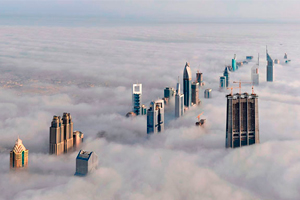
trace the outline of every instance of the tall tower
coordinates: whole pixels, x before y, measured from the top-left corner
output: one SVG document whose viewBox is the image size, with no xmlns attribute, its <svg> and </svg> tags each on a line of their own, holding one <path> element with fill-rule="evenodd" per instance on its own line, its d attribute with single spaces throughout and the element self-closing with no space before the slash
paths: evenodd
<svg viewBox="0 0 300 200">
<path fill-rule="evenodd" d="M 197 70 L 196 76 L 196 80 L 199 84 L 199 86 L 202 86 L 203 80 L 203 74 L 198 71 Z"/>
<path fill-rule="evenodd" d="M 226 77 L 226 87 L 229 87 L 229 72 L 228 67 L 225 67 L 225 69 L 223 75 L 224 76 Z"/>
<path fill-rule="evenodd" d="M 253 85 L 257 85 L 255 86 L 259 85 L 259 53 L 258 56 L 258 61 L 257 65 L 253 66 L 251 70 L 251 78 Z"/>
<path fill-rule="evenodd" d="M 150 107 L 147 112 L 147 134 L 156 133 L 164 131 L 164 101 L 162 100 L 155 100 L 157 101 L 153 101 L 150 103 Z"/>
<path fill-rule="evenodd" d="M 197 82 L 193 82 L 191 86 L 192 92 L 192 103 L 195 105 L 199 105 L 200 101 L 199 100 L 199 83 Z"/>
<path fill-rule="evenodd" d="M 232 71 L 236 71 L 237 67 L 236 69 L 236 54 L 234 54 L 234 58 L 232 60 Z"/>
<path fill-rule="evenodd" d="M 258 96 L 255 94 L 250 94 L 245 93 L 243 94 L 236 94 L 232 95 L 232 94 L 227 95 L 227 107 L 226 130 L 226 148 L 234 148 L 259 143 L 259 129 L 258 106 Z"/>
<path fill-rule="evenodd" d="M 190 107 L 191 103 L 191 83 L 192 77 L 191 70 L 189 64 L 190 63 L 186 63 L 183 73 L 183 88 L 184 100 L 184 104 L 186 107 Z"/>
<path fill-rule="evenodd" d="M 73 149 L 73 125 L 72 118 L 70 114 L 71 113 L 63 113 L 63 118 L 62 118 L 64 130 L 64 152 L 67 153 Z"/>
<path fill-rule="evenodd" d="M 133 84 L 132 93 L 132 101 L 133 111 L 136 115 L 140 115 L 141 114 L 142 102 L 142 84 Z"/>
<path fill-rule="evenodd" d="M 273 74 L 274 62 L 273 60 L 268 53 L 268 51 L 266 48 L 267 65 L 266 69 L 267 81 L 269 82 L 273 82 Z"/>
<path fill-rule="evenodd" d="M 219 86 L 221 90 L 226 89 L 226 83 L 227 79 L 226 81 L 226 76 L 220 76 L 220 85 Z"/>
<path fill-rule="evenodd" d="M 17 139 L 12 151 L 10 151 L 10 167 L 11 169 L 16 168 L 24 168 L 28 166 L 28 149 L 26 149 L 22 142 L 22 140 L 18 138 L 19 139 Z"/>
<path fill-rule="evenodd" d="M 49 154 L 53 154 L 58 155 L 64 153 L 64 127 L 63 122 L 59 116 L 54 116 L 50 127 L 50 139 L 49 150 Z"/>
<path fill-rule="evenodd" d="M 184 96 L 185 95 L 181 94 L 180 87 L 179 78 L 178 76 L 178 81 L 176 89 L 175 100 L 175 117 L 178 117 L 176 118 L 183 116 L 184 112 Z"/>
</svg>

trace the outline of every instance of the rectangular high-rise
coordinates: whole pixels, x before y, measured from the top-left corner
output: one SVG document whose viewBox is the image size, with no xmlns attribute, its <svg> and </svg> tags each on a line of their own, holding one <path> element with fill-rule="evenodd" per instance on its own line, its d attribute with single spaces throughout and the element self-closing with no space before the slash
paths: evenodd
<svg viewBox="0 0 300 200">
<path fill-rule="evenodd" d="M 98 157 L 94 151 L 90 152 L 82 150 L 80 150 L 77 156 L 76 161 L 76 170 L 75 175 L 78 176 L 85 176 L 93 171 L 97 169 L 98 165 Z"/>
<path fill-rule="evenodd" d="M 22 142 L 22 140 L 18 138 L 12 150 L 11 152 L 10 150 L 10 169 L 26 168 L 28 165 L 28 149 L 26 149 Z"/>
<path fill-rule="evenodd" d="M 150 106 L 147 112 L 147 132 L 148 134 L 161 132 L 164 131 L 164 104 L 163 100 L 155 100 L 157 101 L 152 101 L 150 104 Z"/>
<path fill-rule="evenodd" d="M 190 107 L 191 105 L 191 82 L 192 78 L 191 71 L 189 64 L 190 63 L 186 63 L 183 73 L 183 88 L 184 100 L 184 104 L 186 107 Z"/>
<path fill-rule="evenodd" d="M 204 92 L 204 98 L 212 98 L 212 89 L 206 89 Z"/>
<path fill-rule="evenodd" d="M 199 86 L 202 86 L 203 80 L 203 74 L 198 71 L 197 70 L 196 76 L 196 80 L 199 84 Z"/>
<path fill-rule="evenodd" d="M 273 72 L 274 66 L 274 62 L 273 60 L 268 53 L 268 51 L 266 51 L 267 60 L 266 75 L 267 82 L 273 82 L 273 76 L 274 76 Z"/>
<path fill-rule="evenodd" d="M 73 125 L 72 118 L 70 114 L 71 113 L 63 113 L 63 118 L 62 118 L 64 130 L 64 152 L 67 153 L 73 149 Z"/>
<path fill-rule="evenodd" d="M 197 82 L 193 82 L 191 86 L 192 92 L 192 104 L 194 105 L 198 105 L 200 104 L 199 97 L 199 83 Z"/>
<path fill-rule="evenodd" d="M 226 84 L 227 86 L 226 80 L 226 76 L 221 76 L 220 79 L 220 86 L 219 84 L 220 89 L 223 89 L 221 90 L 226 89 Z"/>
<path fill-rule="evenodd" d="M 140 115 L 141 114 L 142 104 L 142 84 L 133 84 L 132 93 L 132 101 L 133 111 L 136 115 Z"/>
<path fill-rule="evenodd" d="M 175 99 L 175 117 L 178 117 L 176 118 L 183 116 L 184 112 L 184 96 L 185 95 L 181 94 L 180 87 L 179 79 L 178 81 L 176 90 Z"/>
<path fill-rule="evenodd" d="M 247 93 L 242 94 L 233 94 L 226 95 L 227 99 L 226 135 L 226 140 L 225 144 L 226 148 L 233 148 L 250 145 L 254 144 L 259 143 L 259 129 L 258 106 L 258 97 L 255 93 L 250 95 Z"/>
<path fill-rule="evenodd" d="M 64 153 L 64 127 L 63 122 L 59 116 L 54 116 L 52 121 L 51 123 L 50 130 L 49 149 L 49 154 L 53 154 L 58 155 Z"/>
</svg>

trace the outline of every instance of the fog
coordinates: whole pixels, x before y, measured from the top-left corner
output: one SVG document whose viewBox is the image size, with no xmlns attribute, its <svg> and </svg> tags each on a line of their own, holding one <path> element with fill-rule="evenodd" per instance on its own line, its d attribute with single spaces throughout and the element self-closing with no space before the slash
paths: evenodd
<svg viewBox="0 0 300 200">
<path fill-rule="evenodd" d="M 90 27 L 70 27 L 0 26 L 0 136 L 0 199 L 166 199 L 299 199 L 300 175 L 300 143 L 299 128 L 300 113 L 299 48 L 298 38 L 300 31 L 299 26 L 268 24 L 193 24 L 189 25 L 167 24 L 129 26 L 125 25 Z M 225 149 L 226 96 L 231 90 L 219 91 L 219 78 L 222 74 L 225 65 L 230 64 L 234 54 L 237 54 L 237 61 L 243 61 L 247 55 L 254 55 L 253 61 L 230 74 L 230 81 L 250 81 L 251 67 L 257 63 L 257 53 L 260 53 L 260 85 L 254 89 L 259 98 L 259 124 L 260 144 L 234 149 Z M 143 84 L 143 103 L 148 107 L 151 100 L 163 97 L 163 89 L 168 86 L 175 87 L 179 75 L 181 84 L 185 63 L 189 61 L 194 79 L 197 70 L 203 73 L 205 85 L 198 93 L 202 102 L 201 106 L 189 109 L 182 118 L 177 119 L 173 118 L 174 107 L 167 107 L 165 131 L 148 138 L 146 132 L 146 117 L 126 118 L 125 114 L 131 110 L 131 92 L 132 84 L 138 82 Z M 95 152 L 99 158 L 99 168 L 93 173 L 85 177 L 75 177 L 75 160 L 78 152 L 57 156 L 48 156 L 49 140 L 49 129 L 53 115 L 62 115 L 65 112 L 71 112 L 75 130 L 83 131 L 85 137 L 82 149 Z M 28 170 L 15 173 L 9 171 L 9 152 L 13 147 L 18 135 L 29 152 Z M 266 70 L 265 49 L 266 44 L 272 58 L 281 60 L 281 64 L 275 66 L 275 83 L 266 83 Z M 207 124 L 203 130 L 195 126 L 197 115 L 202 112 Z M 203 93 L 206 88 L 213 88 L 213 99 L 203 99 Z M 242 92 L 251 92 L 251 86 L 246 84 L 242 86 Z M 285 51 L 292 62 L 285 64 L 283 58 Z"/>
</svg>

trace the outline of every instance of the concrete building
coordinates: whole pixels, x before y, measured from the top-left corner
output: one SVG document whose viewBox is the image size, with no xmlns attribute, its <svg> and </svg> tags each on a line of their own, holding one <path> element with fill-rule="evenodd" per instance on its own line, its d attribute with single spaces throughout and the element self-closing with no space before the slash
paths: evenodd
<svg viewBox="0 0 300 200">
<path fill-rule="evenodd" d="M 90 173 L 97 169 L 98 165 L 98 156 L 93 151 L 89 152 L 88 151 L 80 150 L 77 156 L 76 161 L 76 171 L 75 175 L 78 176 L 85 176 Z"/>
<path fill-rule="evenodd" d="M 63 122 L 59 116 L 54 116 L 52 121 L 51 123 L 50 130 L 49 149 L 49 154 L 53 154 L 58 155 L 64 153 L 64 127 Z"/>
<path fill-rule="evenodd" d="M 150 104 L 150 106 L 147 112 L 147 132 L 148 134 L 161 132 L 164 131 L 164 104 L 163 100 L 155 100 L 157 101 L 152 101 Z"/>
<path fill-rule="evenodd" d="M 206 89 L 204 92 L 204 98 L 212 98 L 212 89 Z"/>
<path fill-rule="evenodd" d="M 72 118 L 70 114 L 71 113 L 63 113 L 62 122 L 63 120 L 64 136 L 64 152 L 67 153 L 72 150 L 73 150 L 73 125 Z"/>
<path fill-rule="evenodd" d="M 258 96 L 255 94 L 250 94 L 245 93 L 243 94 L 236 94 L 232 95 L 232 94 L 227 95 L 227 107 L 226 130 L 226 148 L 234 148 L 259 143 L 259 129 L 258 106 Z"/>
<path fill-rule="evenodd" d="M 273 60 L 268 53 L 268 50 L 266 50 L 267 63 L 266 72 L 266 76 L 267 82 L 273 82 L 273 78 L 274 74 L 273 75 L 274 71 L 273 73 L 274 66 L 274 62 Z"/>
<path fill-rule="evenodd" d="M 177 88 L 176 86 L 175 102 L 175 117 L 178 117 L 176 118 L 183 116 L 184 112 L 184 96 L 185 95 L 181 94 L 180 88 L 180 84 L 178 79 Z"/>
<path fill-rule="evenodd" d="M 10 150 L 10 169 L 25 168 L 28 166 L 28 149 L 26 149 L 22 142 L 22 140 L 18 138 L 12 150 L 11 152 Z"/>
<path fill-rule="evenodd" d="M 197 82 L 193 82 L 191 86 L 192 92 L 192 104 L 194 105 L 198 105 L 200 104 L 199 97 L 199 83 Z"/>
<path fill-rule="evenodd" d="M 234 58 L 232 60 L 232 71 L 236 71 L 237 70 L 236 66 L 237 68 L 236 63 L 236 54 L 234 54 Z"/>
<path fill-rule="evenodd" d="M 226 87 L 229 87 L 229 71 L 228 67 L 225 67 L 223 74 L 223 76 L 227 77 L 226 78 Z"/>
<path fill-rule="evenodd" d="M 74 131 L 73 134 L 73 148 L 76 149 L 80 146 L 83 141 L 84 137 L 84 134 L 82 132 L 78 131 Z"/>
<path fill-rule="evenodd" d="M 221 90 L 223 90 L 227 88 L 226 83 L 226 76 L 220 76 L 220 85 L 219 86 Z"/>
<path fill-rule="evenodd" d="M 190 107 L 191 105 L 191 83 L 192 77 L 191 70 L 189 64 L 190 63 L 186 63 L 183 73 L 183 88 L 184 100 L 184 104 L 186 107 Z"/>
<path fill-rule="evenodd" d="M 136 115 L 140 115 L 141 114 L 142 98 L 142 84 L 133 84 L 132 93 L 132 101 L 133 111 Z"/>
<path fill-rule="evenodd" d="M 197 70 L 196 76 L 196 80 L 199 84 L 199 86 L 202 86 L 203 84 L 203 74 L 198 71 Z"/>
</svg>

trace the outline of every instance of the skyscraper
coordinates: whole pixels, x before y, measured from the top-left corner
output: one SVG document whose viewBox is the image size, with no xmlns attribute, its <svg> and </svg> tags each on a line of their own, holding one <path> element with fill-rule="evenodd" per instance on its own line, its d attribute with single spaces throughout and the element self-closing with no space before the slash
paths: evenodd
<svg viewBox="0 0 300 200">
<path fill-rule="evenodd" d="M 140 114 L 145 115 L 147 114 L 147 107 L 144 105 L 142 105 L 142 110 L 141 108 L 142 112 L 142 113 Z"/>
<path fill-rule="evenodd" d="M 225 69 L 223 75 L 224 76 L 226 77 L 226 87 L 229 87 L 229 72 L 228 67 L 225 67 Z"/>
<path fill-rule="evenodd" d="M 49 154 L 53 154 L 58 155 L 64 153 L 64 127 L 63 122 L 59 116 L 54 116 L 52 121 L 51 124 L 50 129 L 49 150 Z"/>
<path fill-rule="evenodd" d="M 22 140 L 18 138 L 12 150 L 11 152 L 10 150 L 10 167 L 11 169 L 18 168 L 24 168 L 28 166 L 28 149 L 26 149 L 22 142 Z"/>
<path fill-rule="evenodd" d="M 191 70 L 189 64 L 190 63 L 186 63 L 183 73 L 183 88 L 184 100 L 184 104 L 186 107 L 190 107 L 191 103 L 191 83 L 192 77 Z"/>
<path fill-rule="evenodd" d="M 152 133 L 156 133 L 164 131 L 164 104 L 163 100 L 155 100 L 157 101 L 152 101 L 150 104 L 150 106 L 147 112 L 147 132 L 148 134 Z"/>
<path fill-rule="evenodd" d="M 198 105 L 200 104 L 199 97 L 199 83 L 197 82 L 193 82 L 191 86 L 192 92 L 192 101 L 193 105 Z"/>
<path fill-rule="evenodd" d="M 219 85 L 220 89 L 226 89 L 226 77 L 224 76 L 220 76 L 220 87 Z"/>
<path fill-rule="evenodd" d="M 236 71 L 237 67 L 236 69 L 236 54 L 234 54 L 234 58 L 232 60 L 232 71 Z"/>
<path fill-rule="evenodd" d="M 204 92 L 204 98 L 212 98 L 212 89 L 206 89 Z"/>
<path fill-rule="evenodd" d="M 169 99 L 173 97 L 174 97 L 175 92 L 173 88 L 171 87 L 166 87 L 164 90 L 164 98 L 169 98 Z"/>
<path fill-rule="evenodd" d="M 252 84 L 255 85 L 259 85 L 259 53 L 258 55 L 258 61 L 257 65 L 253 66 L 251 70 L 251 76 Z"/>
<path fill-rule="evenodd" d="M 266 70 L 267 80 L 269 82 L 273 82 L 273 74 L 274 62 L 273 60 L 268 53 L 268 50 L 266 50 L 267 64 Z"/>
<path fill-rule="evenodd" d="M 226 130 L 226 148 L 233 148 L 238 147 L 255 144 L 255 143 L 259 143 L 259 130 L 258 107 L 258 96 L 255 94 L 250 94 L 252 95 L 246 93 L 242 94 L 236 94 L 232 95 L 232 94 L 227 95 L 227 107 Z"/>
<path fill-rule="evenodd" d="M 203 80 L 203 74 L 198 71 L 197 70 L 196 76 L 196 80 L 199 84 L 199 86 L 202 86 Z"/>
<path fill-rule="evenodd" d="M 76 161 L 76 170 L 75 175 L 78 176 L 85 176 L 93 171 L 97 169 L 98 165 L 98 157 L 95 152 L 92 151 L 90 152 L 82 150 L 80 150 L 77 156 Z"/>
<path fill-rule="evenodd" d="M 133 84 L 132 93 L 132 101 L 133 111 L 136 115 L 140 115 L 141 113 L 142 97 L 142 84 Z"/>
<path fill-rule="evenodd" d="M 62 118 L 64 130 L 64 152 L 67 153 L 73 149 L 73 125 L 72 118 L 70 114 L 71 113 L 63 113 L 63 118 Z"/>
<path fill-rule="evenodd" d="M 180 88 L 180 84 L 178 79 L 177 88 L 176 86 L 175 102 L 175 117 L 178 117 L 176 118 L 183 116 L 184 112 L 184 96 L 185 95 L 181 94 Z"/>
<path fill-rule="evenodd" d="M 73 147 L 74 149 L 78 148 L 81 143 L 83 142 L 84 134 L 82 132 L 78 131 L 74 131 L 73 134 Z"/>
</svg>

